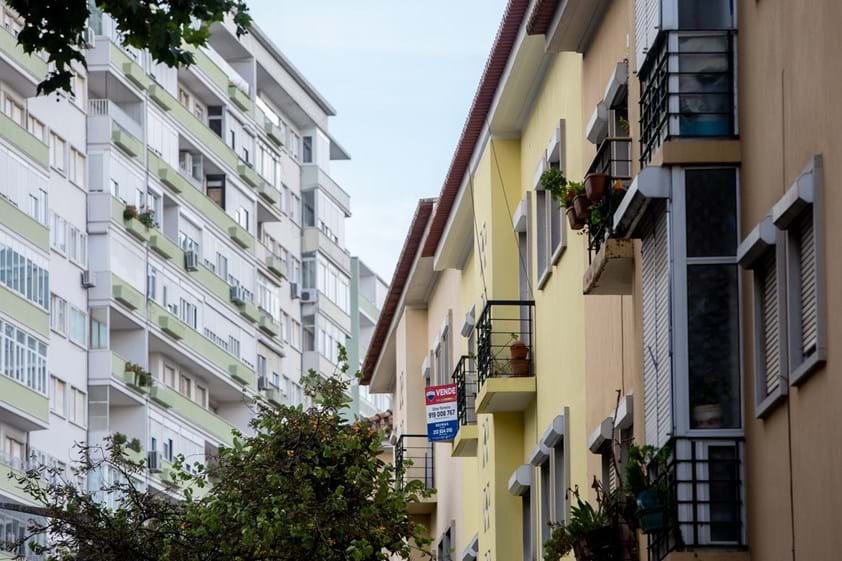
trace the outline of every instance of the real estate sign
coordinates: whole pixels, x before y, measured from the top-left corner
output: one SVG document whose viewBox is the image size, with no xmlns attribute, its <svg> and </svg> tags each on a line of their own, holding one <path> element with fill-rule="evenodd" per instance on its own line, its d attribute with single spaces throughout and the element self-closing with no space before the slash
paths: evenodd
<svg viewBox="0 0 842 561">
<path fill-rule="evenodd" d="M 426 388 L 425 395 L 427 418 L 427 432 L 428 440 L 432 442 L 453 440 L 458 430 L 457 403 L 457 384 L 445 384 L 447 385 L 430 386 Z"/>
</svg>

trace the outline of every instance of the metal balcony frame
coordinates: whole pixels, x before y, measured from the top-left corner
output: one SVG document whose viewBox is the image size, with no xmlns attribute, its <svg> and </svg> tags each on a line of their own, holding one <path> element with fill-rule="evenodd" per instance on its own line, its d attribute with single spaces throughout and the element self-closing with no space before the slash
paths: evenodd
<svg viewBox="0 0 842 561">
<path fill-rule="evenodd" d="M 524 341 L 529 348 L 528 363 L 528 376 L 534 376 L 534 340 L 533 336 L 535 300 L 488 300 L 476 324 L 477 336 L 477 359 L 478 389 L 480 389 L 487 378 L 511 375 L 511 372 L 499 372 L 499 368 L 495 369 L 503 361 L 508 361 L 508 357 L 502 358 L 498 356 L 508 347 L 508 343 L 500 344 L 501 335 L 506 334 L 516 335 Z M 517 317 L 495 316 L 495 310 L 501 309 L 516 309 Z"/>
<path fill-rule="evenodd" d="M 463 355 L 459 360 L 452 376 L 453 381 L 457 386 L 457 414 L 460 427 L 468 425 L 475 425 L 477 422 L 475 404 L 478 392 L 477 381 L 476 362 L 476 358 L 472 356 Z"/>
<path fill-rule="evenodd" d="M 435 482 L 434 463 L 434 445 L 427 440 L 427 435 L 421 434 L 403 434 L 398 439 L 394 450 L 395 464 L 395 479 L 398 489 L 402 489 L 408 480 L 421 480 L 425 489 L 434 489 Z M 414 444 L 410 439 L 416 439 L 423 440 L 423 445 Z M 419 467 L 418 463 L 419 459 L 423 462 Z"/>
</svg>

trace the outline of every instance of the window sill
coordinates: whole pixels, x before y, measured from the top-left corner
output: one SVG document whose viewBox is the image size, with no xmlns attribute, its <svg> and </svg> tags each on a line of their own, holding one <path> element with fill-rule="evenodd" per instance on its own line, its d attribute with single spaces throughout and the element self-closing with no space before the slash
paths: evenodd
<svg viewBox="0 0 842 561">
<path fill-rule="evenodd" d="M 759 419 L 765 419 L 769 417 L 776 407 L 777 405 L 786 401 L 788 393 L 786 382 L 781 379 L 781 383 L 775 391 L 768 395 L 760 401 L 755 404 L 755 416 Z"/>
<path fill-rule="evenodd" d="M 790 385 L 797 386 L 807 380 L 816 370 L 823 365 L 826 359 L 825 356 L 826 353 L 821 349 L 817 349 L 808 357 L 803 360 L 790 374 Z"/>
<path fill-rule="evenodd" d="M 69 423 L 74 426 L 78 428 L 83 430 L 87 430 L 87 426 L 83 425 L 71 420 L 68 420 Z"/>
<path fill-rule="evenodd" d="M 539 278 L 537 284 L 537 290 L 543 290 L 548 281 L 552 274 L 552 266 L 548 265 Z"/>
<path fill-rule="evenodd" d="M 562 241 L 552 254 L 550 263 L 553 266 L 557 265 L 558 262 L 565 251 L 566 247 L 566 243 Z"/>
</svg>

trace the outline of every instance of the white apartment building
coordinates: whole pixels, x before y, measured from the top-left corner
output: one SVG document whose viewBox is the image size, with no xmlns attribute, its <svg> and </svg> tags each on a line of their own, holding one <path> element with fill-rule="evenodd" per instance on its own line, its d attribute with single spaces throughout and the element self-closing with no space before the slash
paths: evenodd
<svg viewBox="0 0 842 561">
<path fill-rule="evenodd" d="M 152 62 L 148 54 L 121 46 L 114 22 L 104 13 L 91 14 L 87 71 L 79 67 L 72 95 L 34 96 L 48 66 L 40 57 L 24 55 L 15 40 L 23 22 L 0 2 L 0 175 L 0 298 L 0 471 L 23 469 L 30 460 L 70 463 L 75 442 L 97 443 L 115 432 L 125 434 L 150 465 L 146 479 L 153 488 L 168 489 L 167 466 L 178 453 L 200 463 L 231 439 L 232 428 L 247 432 L 255 396 L 276 403 L 304 403 L 300 377 L 310 367 L 327 376 L 336 371 L 336 343 L 346 344 L 351 334 L 351 259 L 345 247 L 345 219 L 350 216 L 350 196 L 330 177 L 330 161 L 350 158 L 329 133 L 328 120 L 336 112 L 259 28 L 238 39 L 231 24 L 214 24 L 208 47 L 195 50 L 196 65 L 176 70 Z M 18 501 L 27 501 L 0 472 L 0 495 Z M 19 521 L 0 511 L 5 532 L 17 532 Z"/>
<path fill-rule="evenodd" d="M 349 371 L 355 373 L 360 370 L 388 291 L 388 284 L 358 257 L 351 257 L 351 326 L 352 335 L 348 349 Z M 350 411 L 351 415 L 368 418 L 379 412 L 383 412 L 391 407 L 391 398 L 385 394 L 370 394 L 368 386 L 361 386 L 354 377 L 350 388 L 352 401 Z"/>
</svg>

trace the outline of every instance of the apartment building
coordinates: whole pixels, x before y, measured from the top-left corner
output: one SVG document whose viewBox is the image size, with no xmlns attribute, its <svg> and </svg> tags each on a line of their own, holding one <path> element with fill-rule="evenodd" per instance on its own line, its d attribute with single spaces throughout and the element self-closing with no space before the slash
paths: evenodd
<svg viewBox="0 0 842 561">
<path fill-rule="evenodd" d="M 87 68 L 77 68 L 72 93 L 36 98 L 36 88 L 48 69 L 41 57 L 24 55 L 15 40 L 24 22 L 3 3 L 0 36 L 0 168 L 7 179 L 0 190 L 0 321 L 5 342 L 0 346 L 3 392 L 0 462 L 5 470 L 21 470 L 34 461 L 65 465 L 73 459 L 73 442 L 96 444 L 116 432 L 127 436 L 135 453 L 149 462 L 145 478 L 150 488 L 171 492 L 167 466 L 180 453 L 190 462 L 202 462 L 232 440 L 232 429 L 248 432 L 255 397 L 274 404 L 306 402 L 299 379 L 304 367 L 328 376 L 336 371 L 336 345 L 351 337 L 350 307 L 351 261 L 345 246 L 345 219 L 350 216 L 350 196 L 330 177 L 330 162 L 350 157 L 330 135 L 328 121 L 336 112 L 258 27 L 239 39 L 230 23 L 213 25 L 208 47 L 194 50 L 195 66 L 174 69 L 152 62 L 148 53 L 122 46 L 113 20 L 93 7 L 89 26 Z M 0 492 L 12 500 L 26 501 L 5 477 Z M 17 533 L 21 522 L 3 512 L 5 532 Z"/>
<path fill-rule="evenodd" d="M 540 559 L 549 521 L 569 521 L 572 488 L 594 503 L 593 479 L 612 490 L 622 485 L 630 444 L 648 444 L 669 454 L 655 484 L 667 487 L 667 524 L 638 533 L 631 552 L 649 560 L 834 559 L 842 543 L 831 527 L 841 504 L 834 450 L 839 433 L 827 429 L 838 387 L 832 364 L 834 264 L 826 247 L 836 236 L 830 212 L 839 202 L 831 182 L 840 152 L 834 135 L 842 115 L 822 92 L 834 91 L 831 56 L 842 9 L 835 3 L 664 0 L 510 1 L 442 191 L 436 201 L 422 201 L 408 234 L 364 367 L 372 391 L 392 393 L 395 404 L 396 463 L 416 460 L 404 477 L 422 478 L 437 490 L 433 500 L 415 507 L 429 528 L 437 559 Z M 600 179 L 607 188 L 577 233 L 541 189 L 540 175 L 555 165 L 571 180 Z M 451 444 L 426 443 L 423 388 L 450 379 L 458 383 L 460 428 Z M 513 338 L 527 344 L 526 362 L 509 358 Z M 547 148 L 543 159 L 535 157 L 541 140 Z M 517 328 L 494 327 L 509 320 Z"/>
<path fill-rule="evenodd" d="M 351 333 L 348 350 L 349 373 L 353 375 L 360 371 L 378 318 L 383 306 L 388 289 L 388 284 L 358 257 L 351 257 Z M 371 418 L 375 414 L 387 411 L 391 406 L 389 397 L 384 394 L 370 394 L 368 386 L 358 384 L 359 380 L 355 376 L 351 382 L 350 390 L 352 402 L 349 412 L 351 417 Z"/>
</svg>

